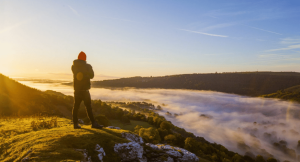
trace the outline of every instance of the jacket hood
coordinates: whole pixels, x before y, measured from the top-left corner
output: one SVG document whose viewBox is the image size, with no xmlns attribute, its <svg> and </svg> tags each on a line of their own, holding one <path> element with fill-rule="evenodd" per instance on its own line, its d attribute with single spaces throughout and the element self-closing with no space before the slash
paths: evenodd
<svg viewBox="0 0 300 162">
<path fill-rule="evenodd" d="M 73 65 L 76 66 L 82 66 L 87 64 L 86 61 L 78 59 L 77 59 L 73 61 Z"/>
</svg>

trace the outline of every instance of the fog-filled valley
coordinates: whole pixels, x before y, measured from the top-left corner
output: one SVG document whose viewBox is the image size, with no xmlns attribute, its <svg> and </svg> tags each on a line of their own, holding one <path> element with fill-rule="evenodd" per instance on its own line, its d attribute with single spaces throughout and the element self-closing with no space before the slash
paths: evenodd
<svg viewBox="0 0 300 162">
<path fill-rule="evenodd" d="M 93 99 L 100 99 L 104 101 L 146 101 L 162 107 L 162 109 L 159 113 L 164 116 L 175 125 L 193 133 L 198 136 L 204 137 L 208 142 L 223 144 L 227 149 L 243 154 L 256 155 L 258 154 L 267 156 L 271 154 L 278 159 L 283 160 L 291 160 L 296 158 L 299 146 L 298 141 L 300 138 L 299 129 L 300 109 L 300 105 L 296 103 L 274 99 L 257 98 L 217 92 L 209 91 L 181 90 L 159 89 L 114 89 L 94 88 L 90 90 Z M 48 89 L 64 93 L 71 96 L 73 92 L 72 86 L 65 86 L 59 83 L 36 83 L 29 81 L 20 81 L 21 83 L 44 91 Z"/>
</svg>

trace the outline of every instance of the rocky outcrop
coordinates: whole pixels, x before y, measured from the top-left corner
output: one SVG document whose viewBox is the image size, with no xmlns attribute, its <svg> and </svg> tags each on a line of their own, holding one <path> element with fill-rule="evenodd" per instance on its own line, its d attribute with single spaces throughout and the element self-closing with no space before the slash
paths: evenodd
<svg viewBox="0 0 300 162">
<path fill-rule="evenodd" d="M 163 158 L 164 157 L 168 159 L 168 161 L 172 161 L 170 158 L 174 159 L 173 160 L 173 161 L 184 162 L 198 162 L 199 160 L 199 158 L 194 154 L 184 149 L 178 147 L 174 147 L 169 145 L 165 145 L 159 144 L 155 145 L 150 143 L 147 143 L 146 146 L 148 146 L 148 149 L 145 149 L 146 153 L 151 155 L 151 156 L 149 161 L 153 161 L 151 159 L 151 157 L 159 157 Z"/>
<path fill-rule="evenodd" d="M 144 162 L 175 162 L 173 161 L 180 162 L 197 162 L 199 161 L 198 157 L 194 154 L 184 149 L 178 147 L 174 147 L 169 145 L 157 144 L 157 145 L 149 143 L 144 144 L 144 143 L 143 139 L 139 136 L 135 134 L 126 133 L 122 133 L 122 137 L 132 142 L 126 143 L 120 143 L 115 145 L 114 148 L 115 153 L 119 156 L 120 156 L 123 162 L 135 161 Z"/>
</svg>

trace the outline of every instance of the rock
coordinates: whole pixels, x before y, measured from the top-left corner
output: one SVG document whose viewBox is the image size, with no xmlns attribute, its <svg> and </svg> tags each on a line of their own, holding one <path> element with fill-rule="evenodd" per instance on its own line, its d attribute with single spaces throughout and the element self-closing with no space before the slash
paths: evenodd
<svg viewBox="0 0 300 162">
<path fill-rule="evenodd" d="M 119 155 L 122 159 L 122 161 L 132 161 L 137 160 L 141 161 L 143 158 L 143 147 L 138 143 L 134 142 L 130 142 L 128 143 L 123 143 L 115 144 L 114 149 L 115 153 Z"/>
<path fill-rule="evenodd" d="M 21 160 L 21 162 L 29 162 L 30 161 L 29 154 L 32 153 L 32 149 L 29 149 L 25 155 L 26 157 Z"/>
<path fill-rule="evenodd" d="M 169 157 L 168 158 L 165 162 L 174 162 L 173 158 Z"/>
<path fill-rule="evenodd" d="M 143 139 L 139 136 L 135 134 L 127 133 L 122 133 L 122 137 L 132 142 L 135 142 L 140 144 L 144 144 L 144 143 Z"/>
<path fill-rule="evenodd" d="M 121 129 L 121 128 L 113 126 L 109 126 L 106 128 L 115 129 Z"/>
<path fill-rule="evenodd" d="M 121 129 L 121 128 L 113 126 L 108 126 L 105 128 L 116 129 Z"/>
<path fill-rule="evenodd" d="M 170 150 L 165 152 L 172 157 L 178 158 L 182 157 L 182 154 L 179 152 L 174 150 Z"/>
<path fill-rule="evenodd" d="M 198 157 L 194 154 L 182 148 L 176 147 L 175 147 L 168 145 L 159 144 L 155 145 L 150 143 L 147 143 L 145 144 L 155 150 L 158 150 L 165 153 L 165 154 L 169 155 L 169 156 L 174 158 L 173 160 L 180 162 L 197 162 L 199 161 Z M 148 152 L 147 154 L 149 154 Z"/>
<path fill-rule="evenodd" d="M 84 121 L 82 119 L 78 119 L 78 121 L 80 124 L 84 124 Z"/>
<path fill-rule="evenodd" d="M 147 162 L 147 159 L 144 155 L 141 160 L 140 158 L 139 161 L 141 162 Z"/>
<path fill-rule="evenodd" d="M 98 153 L 98 157 L 101 162 L 103 162 L 103 157 L 106 156 L 104 149 L 101 147 L 99 146 L 101 145 L 96 144 L 95 149 L 95 151 L 99 152 Z"/>
<path fill-rule="evenodd" d="M 167 158 L 163 156 L 160 157 L 152 158 L 148 161 L 151 162 L 174 162 L 174 159 L 170 157 L 167 157 Z"/>
<path fill-rule="evenodd" d="M 82 153 L 83 154 L 83 158 L 81 162 L 92 162 L 91 157 L 92 156 L 88 156 L 88 153 L 86 149 L 75 149 L 75 151 L 78 151 Z"/>
<path fill-rule="evenodd" d="M 29 157 L 26 157 L 22 159 L 21 162 L 29 162 Z"/>
</svg>

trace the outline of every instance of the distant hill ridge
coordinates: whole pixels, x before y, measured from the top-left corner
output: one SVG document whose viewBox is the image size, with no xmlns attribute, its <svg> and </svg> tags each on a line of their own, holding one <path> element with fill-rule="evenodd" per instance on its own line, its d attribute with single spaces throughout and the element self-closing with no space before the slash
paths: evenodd
<svg viewBox="0 0 300 162">
<path fill-rule="evenodd" d="M 96 81 L 92 82 L 92 87 L 124 87 L 147 88 L 155 88 L 178 89 L 209 90 L 242 95 L 254 96 L 258 96 L 266 94 L 273 93 L 279 90 L 285 89 L 293 86 L 300 85 L 300 73 L 292 72 L 239 72 L 235 73 L 219 73 L 197 74 L 185 74 L 175 75 L 156 77 L 136 77 L 116 79 L 112 80 Z"/>
</svg>

